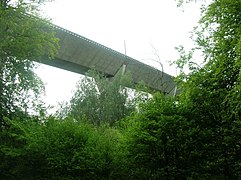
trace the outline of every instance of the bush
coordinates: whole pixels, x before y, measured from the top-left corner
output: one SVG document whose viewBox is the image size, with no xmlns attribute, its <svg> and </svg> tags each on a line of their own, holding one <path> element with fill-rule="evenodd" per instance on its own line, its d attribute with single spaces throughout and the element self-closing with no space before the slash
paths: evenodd
<svg viewBox="0 0 241 180">
<path fill-rule="evenodd" d="M 118 175 L 118 171 L 124 166 L 118 162 L 123 154 L 122 146 L 118 143 L 122 142 L 121 136 L 118 130 L 107 127 L 101 127 L 97 128 L 85 122 L 72 119 L 67 119 L 60 121 L 53 118 L 48 118 L 46 122 L 42 124 L 37 122 L 30 121 L 22 122 L 11 120 L 12 129 L 1 133 L 1 136 L 4 137 L 7 143 L 1 145 L 1 172 L 1 179 L 12 178 L 23 179 L 27 177 L 30 179 L 92 179 L 108 179 Z"/>
<path fill-rule="evenodd" d="M 179 107 L 177 101 L 170 97 L 166 97 L 160 94 L 156 94 L 150 101 L 142 106 L 140 114 L 136 114 L 128 119 L 128 123 L 129 149 L 129 157 L 131 161 L 132 173 L 133 178 L 144 179 L 185 179 L 189 177 L 195 177 L 199 171 L 198 166 L 198 159 L 199 155 L 195 152 L 195 146 L 196 144 L 195 139 L 191 139 L 196 135 L 196 130 L 188 120 L 183 116 L 184 112 L 179 112 Z"/>
</svg>

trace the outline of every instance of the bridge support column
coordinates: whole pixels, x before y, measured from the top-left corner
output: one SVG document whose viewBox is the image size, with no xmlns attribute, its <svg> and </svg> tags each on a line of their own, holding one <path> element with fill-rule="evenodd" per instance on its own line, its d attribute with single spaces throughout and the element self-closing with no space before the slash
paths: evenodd
<svg viewBox="0 0 241 180">
<path fill-rule="evenodd" d="M 124 75 L 126 73 L 127 65 L 126 63 L 123 63 L 120 67 L 116 72 L 114 76 L 114 77 L 118 75 Z"/>
</svg>

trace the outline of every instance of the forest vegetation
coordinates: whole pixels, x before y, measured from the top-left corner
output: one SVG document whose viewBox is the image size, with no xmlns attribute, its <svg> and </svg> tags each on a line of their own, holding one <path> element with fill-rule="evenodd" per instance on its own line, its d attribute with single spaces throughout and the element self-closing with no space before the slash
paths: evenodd
<svg viewBox="0 0 241 180">
<path fill-rule="evenodd" d="M 131 80 L 131 75 L 118 75 L 110 81 L 101 74 L 94 71 L 89 72 L 93 78 L 87 76 L 78 83 L 74 94 L 68 105 L 61 107 L 55 115 L 48 115 L 44 104 L 41 100 L 40 95 L 44 90 L 44 85 L 34 72 L 34 64 L 32 60 L 47 56 L 53 59 L 58 52 L 58 40 L 52 31 L 47 19 L 41 18 L 38 12 L 38 6 L 45 1 L 32 0 L 28 1 L 20 0 L 15 1 L 3 0 L 0 3 L 0 179 L 239 179 L 241 175 L 241 10 L 241 0 L 214 0 L 208 4 L 204 2 L 202 9 L 202 16 L 197 27 L 192 31 L 192 38 L 195 44 L 189 52 L 182 45 L 176 48 L 179 52 L 180 58 L 172 62 L 180 71 L 179 76 L 175 79 L 182 92 L 174 97 L 164 95 L 160 92 L 155 92 L 139 85 L 136 90 L 131 92 L 126 87 L 135 86 Z M 196 63 L 194 56 L 197 52 L 202 54 L 203 61 L 201 65 Z M 176 4 L 183 6 L 193 0 L 179 0 Z"/>
</svg>

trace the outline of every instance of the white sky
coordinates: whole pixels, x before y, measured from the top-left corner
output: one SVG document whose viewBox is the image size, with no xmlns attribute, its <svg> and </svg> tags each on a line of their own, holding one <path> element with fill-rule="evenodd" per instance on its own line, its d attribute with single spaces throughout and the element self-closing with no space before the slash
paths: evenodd
<svg viewBox="0 0 241 180">
<path fill-rule="evenodd" d="M 124 39 L 126 42 L 127 55 L 143 62 L 161 68 L 158 64 L 153 62 L 151 59 L 157 59 L 154 55 L 152 45 L 156 49 L 164 67 L 164 72 L 172 75 L 176 75 L 176 71 L 174 67 L 170 67 L 167 61 L 174 60 L 178 57 L 178 53 L 174 50 L 174 46 L 183 45 L 188 48 L 191 48 L 193 42 L 189 39 L 190 32 L 197 23 L 200 17 L 200 4 L 196 3 L 192 3 L 185 5 L 183 13 L 182 8 L 177 8 L 177 3 L 173 0 L 56 0 L 47 4 L 43 7 L 44 16 L 51 18 L 53 23 L 106 46 L 124 54 Z M 45 99 L 47 104 L 56 105 L 57 100 L 59 102 L 67 100 L 72 96 L 71 92 L 74 88 L 77 81 L 81 75 L 50 67 L 44 65 L 40 65 L 36 72 L 46 84 L 46 95 Z"/>
</svg>

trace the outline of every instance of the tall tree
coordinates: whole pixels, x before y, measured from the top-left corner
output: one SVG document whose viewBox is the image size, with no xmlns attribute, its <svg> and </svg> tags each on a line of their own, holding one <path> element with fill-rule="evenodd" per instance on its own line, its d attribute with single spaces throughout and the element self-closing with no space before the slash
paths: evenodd
<svg viewBox="0 0 241 180">
<path fill-rule="evenodd" d="M 191 69 L 191 73 L 185 76 L 183 84 L 183 92 L 181 95 L 181 102 L 190 109 L 190 118 L 199 129 L 198 136 L 201 137 L 198 142 L 203 145 L 198 150 L 201 158 L 206 161 L 202 161 L 200 169 L 211 172 L 216 175 L 222 175 L 229 178 L 240 175 L 241 169 L 239 166 L 241 153 L 240 155 L 241 142 L 239 138 L 241 134 L 241 120 L 241 105 L 241 98 L 240 94 L 241 86 L 241 23 L 241 0 L 214 0 L 209 5 L 202 9 L 203 14 L 198 27 L 195 30 L 193 36 L 197 46 L 195 49 L 202 50 L 205 65 L 201 67 L 195 66 L 192 62 L 192 52 L 188 54 L 184 53 L 183 49 L 180 49 L 182 53 L 180 59 L 176 62 L 181 67 L 187 63 Z"/>
<path fill-rule="evenodd" d="M 34 64 L 31 60 L 36 60 L 44 56 L 47 56 L 51 58 L 57 53 L 58 45 L 58 40 L 55 36 L 47 20 L 36 17 L 38 10 L 36 5 L 44 1 L 26 1 L 20 0 L 14 1 L 8 0 L 0 1 L 0 121 L 3 126 L 4 124 L 4 116 L 10 117 L 18 112 L 25 110 L 30 106 L 29 96 L 34 95 L 36 98 L 43 87 L 40 80 L 33 71 Z M 32 101 L 33 104 L 36 101 Z"/>
</svg>

